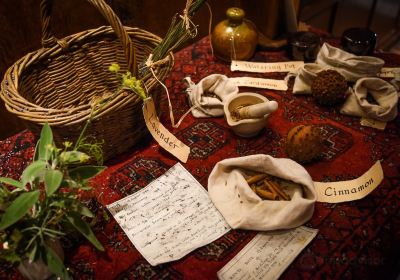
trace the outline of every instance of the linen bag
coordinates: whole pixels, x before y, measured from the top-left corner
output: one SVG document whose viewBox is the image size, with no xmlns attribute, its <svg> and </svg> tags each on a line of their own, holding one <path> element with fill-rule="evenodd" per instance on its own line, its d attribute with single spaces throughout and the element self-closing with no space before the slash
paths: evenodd
<svg viewBox="0 0 400 280">
<path fill-rule="evenodd" d="M 346 81 L 354 82 L 361 78 L 375 76 L 379 73 L 384 64 L 382 59 L 370 56 L 357 56 L 332 46 L 327 43 L 324 43 L 319 52 L 315 63 L 306 64 L 298 70 L 293 87 L 293 94 L 311 94 L 311 84 L 319 72 L 330 69 L 335 70 L 345 77 Z"/>
<path fill-rule="evenodd" d="M 186 91 L 192 107 L 191 110 L 193 116 L 197 118 L 214 117 L 224 116 L 223 106 L 226 99 L 232 94 L 238 94 L 239 89 L 235 82 L 234 82 L 224 75 L 218 74 L 213 74 L 204 78 L 197 84 L 191 81 L 190 77 L 186 77 L 185 80 L 189 86 Z"/>
<path fill-rule="evenodd" d="M 390 121 L 395 119 L 397 115 L 398 94 L 396 88 L 391 84 L 379 78 L 362 78 L 357 81 L 353 89 L 350 89 L 351 94 L 346 100 L 340 111 L 343 114 L 361 117 L 366 117 L 385 122 Z M 368 92 L 373 98 L 377 104 L 370 103 L 367 98 Z"/>
<path fill-rule="evenodd" d="M 212 201 L 228 223 L 232 228 L 237 229 L 259 230 L 262 231 L 294 228 L 300 226 L 310 219 L 313 213 L 316 199 L 316 194 L 312 180 L 306 169 L 291 159 L 283 158 L 274 158 L 268 155 L 259 154 L 235 158 L 226 159 L 217 163 L 210 174 L 208 181 L 208 191 Z M 251 190 L 244 177 L 242 172 L 267 173 L 271 175 L 303 185 L 285 191 L 291 196 L 291 201 L 275 201 L 263 200 Z"/>
</svg>

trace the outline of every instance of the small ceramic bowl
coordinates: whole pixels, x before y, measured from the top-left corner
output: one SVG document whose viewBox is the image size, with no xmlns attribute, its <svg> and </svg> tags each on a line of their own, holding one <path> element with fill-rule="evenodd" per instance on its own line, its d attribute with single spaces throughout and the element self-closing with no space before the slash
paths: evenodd
<svg viewBox="0 0 400 280">
<path fill-rule="evenodd" d="M 240 93 L 236 95 L 232 95 L 225 101 L 224 108 L 225 117 L 228 124 L 235 134 L 242 137 L 252 137 L 256 135 L 264 128 L 266 124 L 266 120 L 269 114 L 263 115 L 265 116 L 261 118 L 251 119 L 246 119 L 236 120 L 232 114 L 234 110 L 244 106 L 252 105 L 264 102 L 270 102 L 267 98 L 262 95 L 255 93 Z"/>
<path fill-rule="evenodd" d="M 343 49 L 348 52 L 352 53 L 356 55 L 369 55 L 373 54 L 376 45 L 377 39 L 377 34 L 370 30 L 366 28 L 349 28 L 344 31 L 341 38 L 341 44 Z"/>
</svg>

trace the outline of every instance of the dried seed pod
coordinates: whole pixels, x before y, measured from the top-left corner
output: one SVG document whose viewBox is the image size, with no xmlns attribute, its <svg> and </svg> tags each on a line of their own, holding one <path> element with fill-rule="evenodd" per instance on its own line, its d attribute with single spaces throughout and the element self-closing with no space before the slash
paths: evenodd
<svg viewBox="0 0 400 280">
<path fill-rule="evenodd" d="M 333 106 L 344 101 L 346 97 L 347 93 L 348 87 L 347 83 L 344 77 L 338 72 L 334 70 L 324 70 L 317 74 L 317 76 L 311 84 L 311 91 L 317 103 L 328 106 Z"/>
<path fill-rule="evenodd" d="M 286 150 L 287 153 L 290 158 L 300 163 L 306 163 L 319 158 L 322 156 L 324 145 L 324 139 L 321 132 L 321 129 L 313 125 L 300 125 L 291 129 L 287 135 Z"/>
</svg>

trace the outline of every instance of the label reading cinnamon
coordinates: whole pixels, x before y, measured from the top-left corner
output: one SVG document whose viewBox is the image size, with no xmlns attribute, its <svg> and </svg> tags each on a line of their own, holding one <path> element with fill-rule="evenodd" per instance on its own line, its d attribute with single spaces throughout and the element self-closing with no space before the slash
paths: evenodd
<svg viewBox="0 0 400 280">
<path fill-rule="evenodd" d="M 363 198 L 373 191 L 382 181 L 384 177 L 383 170 L 380 161 L 377 161 L 370 169 L 361 176 L 353 180 L 333 182 L 313 182 L 317 193 L 317 201 L 321 202 L 336 203 L 357 200 Z"/>
<path fill-rule="evenodd" d="M 272 63 L 251 62 L 245 61 L 239 61 L 233 60 L 231 63 L 231 71 L 241 71 L 258 73 L 281 72 L 294 72 L 304 65 L 303 61 L 276 62 Z"/>
<path fill-rule="evenodd" d="M 268 89 L 286 91 L 288 88 L 287 84 L 285 80 L 265 79 L 265 78 L 243 77 L 237 77 L 233 78 L 230 78 L 230 80 L 235 82 L 237 86 L 250 87 Z"/>
<path fill-rule="evenodd" d="M 190 148 L 178 139 L 161 124 L 156 113 L 155 106 L 152 98 L 148 98 L 144 100 L 143 109 L 143 114 L 145 121 L 147 127 L 153 137 L 158 143 L 162 147 L 181 161 L 186 163 L 190 152 Z"/>
</svg>

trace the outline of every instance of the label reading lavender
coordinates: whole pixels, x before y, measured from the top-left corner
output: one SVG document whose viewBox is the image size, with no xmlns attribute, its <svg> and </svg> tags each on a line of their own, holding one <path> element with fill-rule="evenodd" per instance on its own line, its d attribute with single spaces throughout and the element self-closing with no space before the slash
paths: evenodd
<svg viewBox="0 0 400 280">
<path fill-rule="evenodd" d="M 107 206 L 109 210 L 136 248 L 152 266 L 179 259 L 194 250 L 212 242 L 230 230 L 229 226 L 213 204 L 204 188 L 181 164 L 179 162 L 164 174 L 144 188 L 133 194 L 126 197 Z"/>
</svg>

